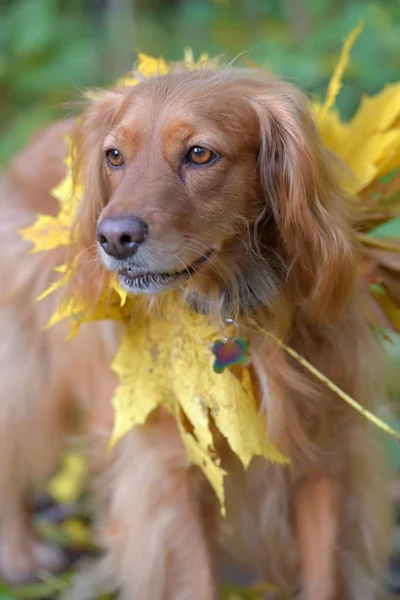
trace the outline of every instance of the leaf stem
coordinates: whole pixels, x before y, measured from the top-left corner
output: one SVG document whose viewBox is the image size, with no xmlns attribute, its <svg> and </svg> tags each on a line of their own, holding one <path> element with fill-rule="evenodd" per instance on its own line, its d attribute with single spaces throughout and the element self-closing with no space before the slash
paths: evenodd
<svg viewBox="0 0 400 600">
<path fill-rule="evenodd" d="M 323 383 L 332 391 L 354 409 L 379 428 L 400 442 L 400 433 L 391 427 L 381 419 L 360 404 L 353 398 L 336 385 L 327 377 L 293 349 L 285 344 L 277 337 L 272 333 L 259 326 L 253 319 L 250 319 L 250 323 L 266 336 L 273 340 L 274 342 L 301 365 Z"/>
</svg>

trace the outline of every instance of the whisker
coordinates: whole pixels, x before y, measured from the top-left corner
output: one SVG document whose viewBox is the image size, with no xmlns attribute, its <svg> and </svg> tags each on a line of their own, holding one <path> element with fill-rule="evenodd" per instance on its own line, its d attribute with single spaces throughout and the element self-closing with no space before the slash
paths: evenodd
<svg viewBox="0 0 400 600">
<path fill-rule="evenodd" d="M 96 254 L 97 252 L 97 244 L 94 244 L 90 246 L 81 251 L 76 258 L 78 259 L 84 254 L 89 251 L 91 251 L 94 247 L 96 250 Z"/>
<path fill-rule="evenodd" d="M 185 264 L 183 260 L 179 258 L 176 254 L 172 255 L 179 260 L 183 265 L 188 272 L 190 278 L 192 278 L 192 274 L 189 269 L 189 267 Z M 192 265 L 190 265 L 190 266 L 196 274 L 200 277 L 204 277 L 204 274 L 198 272 L 194 266 Z"/>
<path fill-rule="evenodd" d="M 185 242 L 187 241 L 190 243 L 195 243 L 205 248 L 206 252 L 210 252 L 213 253 L 213 250 L 208 246 L 197 240 L 193 238 L 187 237 L 185 237 Z"/>
<path fill-rule="evenodd" d="M 188 266 L 185 263 L 180 257 L 175 254 L 172 255 L 184 266 L 184 268 L 187 272 L 190 278 L 191 278 L 191 273 Z"/>
<path fill-rule="evenodd" d="M 211 263 L 215 268 L 218 274 L 222 277 L 222 274 L 218 267 L 214 259 L 218 260 L 218 259 L 214 252 L 210 249 L 211 255 L 206 254 L 208 253 L 203 253 L 198 250 L 187 245 L 186 244 L 183 248 L 184 250 L 188 250 L 192 252 L 194 252 L 200 255 L 200 257 Z M 196 271 L 196 273 L 200 276 L 205 277 L 205 275 Z"/>
<path fill-rule="evenodd" d="M 186 248 L 194 252 L 196 252 L 202 256 L 209 262 L 211 263 L 216 272 L 221 278 L 224 282 L 226 278 L 226 274 L 223 268 L 221 268 L 222 262 L 221 264 L 221 260 L 219 257 L 216 253 L 211 251 L 211 255 L 209 256 L 199 252 L 199 251 L 194 248 L 190 248 L 189 246 L 186 246 Z"/>
<path fill-rule="evenodd" d="M 84 264 L 86 264 L 94 262 L 100 262 L 100 257 L 96 256 L 98 257 L 89 260 L 85 260 L 81 262 Z"/>
<path fill-rule="evenodd" d="M 189 242 L 190 244 L 193 243 L 197 244 L 205 249 L 205 252 L 201 252 L 194 248 L 192 248 L 186 244 L 184 248 L 189 250 L 193 252 L 197 252 L 200 256 L 211 262 L 213 258 L 213 262 L 212 263 L 215 268 L 220 276 L 223 277 L 223 275 L 216 262 L 218 258 L 214 250 L 208 246 L 197 240 L 193 238 L 185 237 L 185 241 Z"/>
<path fill-rule="evenodd" d="M 206 260 L 210 261 L 213 256 L 215 256 L 214 252 L 213 254 L 212 252 L 210 256 L 208 252 L 201 252 L 201 251 L 186 244 L 183 248 L 185 250 L 189 250 L 198 254 L 198 255 Z"/>
</svg>

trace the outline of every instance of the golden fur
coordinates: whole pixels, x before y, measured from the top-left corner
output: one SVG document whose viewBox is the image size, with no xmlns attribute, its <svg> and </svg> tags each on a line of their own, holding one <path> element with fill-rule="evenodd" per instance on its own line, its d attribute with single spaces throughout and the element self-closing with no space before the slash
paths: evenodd
<svg viewBox="0 0 400 600">
<path fill-rule="evenodd" d="M 343 195 L 335 180 L 335 165 L 321 145 L 302 93 L 262 72 L 230 69 L 179 71 L 132 87 L 107 92 L 87 108 L 79 125 L 60 122 L 38 135 L 10 166 L 2 181 L 0 230 L 2 242 L 0 317 L 1 326 L 0 493 L 0 573 L 14 582 L 29 578 L 43 568 L 58 568 L 61 557 L 39 543 L 31 532 L 26 501 L 29 491 L 42 483 L 54 469 L 76 411 L 81 415 L 81 429 L 87 438 L 98 508 L 98 524 L 106 554 L 104 568 L 110 569 L 124 598 L 147 600 L 213 600 L 217 595 L 217 551 L 218 541 L 242 562 L 290 594 L 309 600 L 377 600 L 382 594 L 381 580 L 390 538 L 390 514 L 382 459 L 365 422 L 249 324 L 248 315 L 282 338 L 351 395 L 369 406 L 379 393 L 371 376 L 373 342 L 361 314 L 356 249 Z M 85 197 L 79 217 L 81 237 L 78 245 L 81 258 L 75 281 L 76 291 L 91 297 L 106 271 L 93 251 L 97 223 L 107 215 L 135 214 L 148 223 L 150 235 L 137 254 L 143 268 L 169 272 L 191 264 L 210 250 L 207 260 L 181 286 L 183 302 L 212 315 L 217 324 L 228 315 L 240 320 L 250 339 L 252 376 L 261 410 L 267 415 L 269 436 L 293 462 L 292 470 L 255 458 L 246 473 L 219 440 L 224 465 L 227 470 L 227 519 L 218 531 L 218 507 L 206 481 L 195 468 L 189 467 L 174 422 L 158 411 L 146 426 L 131 431 L 110 456 L 106 449 L 112 425 L 110 398 L 116 383 L 109 367 L 120 334 L 111 323 L 86 324 L 76 338 L 66 343 L 64 325 L 43 333 L 42 327 L 60 298 L 34 301 L 53 279 L 52 267 L 66 260 L 64 249 L 30 256 L 16 231 L 34 220 L 36 211 L 54 213 L 55 203 L 48 192 L 63 177 L 64 133 L 75 137 L 76 176 L 85 179 Z M 199 169 L 181 161 L 192 145 L 205 145 L 219 154 L 219 161 Z M 104 150 L 116 146 L 125 156 L 124 168 L 110 169 L 104 159 Z M 115 263 L 99 252 L 107 268 L 119 268 Z"/>
</svg>

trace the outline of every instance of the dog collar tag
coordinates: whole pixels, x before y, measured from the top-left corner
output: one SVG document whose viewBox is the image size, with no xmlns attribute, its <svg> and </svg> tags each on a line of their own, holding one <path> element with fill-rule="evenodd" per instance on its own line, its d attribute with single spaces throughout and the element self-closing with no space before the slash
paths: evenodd
<svg viewBox="0 0 400 600">
<path fill-rule="evenodd" d="M 215 357 L 213 369 L 216 373 L 222 373 L 224 369 L 233 366 L 244 366 L 248 363 L 249 359 L 248 339 L 244 337 L 239 337 L 239 326 L 231 319 L 226 319 L 227 326 L 232 324 L 236 326 L 236 333 L 235 337 L 219 339 L 215 341 L 212 347 L 212 351 Z"/>
</svg>

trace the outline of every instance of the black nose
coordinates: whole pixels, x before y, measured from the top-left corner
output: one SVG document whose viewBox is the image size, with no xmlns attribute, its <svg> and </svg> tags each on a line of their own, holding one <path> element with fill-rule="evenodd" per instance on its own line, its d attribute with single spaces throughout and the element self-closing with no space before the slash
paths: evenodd
<svg viewBox="0 0 400 600">
<path fill-rule="evenodd" d="M 146 240 L 148 228 L 147 225 L 142 219 L 132 216 L 114 216 L 103 218 L 97 227 L 96 234 L 96 239 L 107 254 L 117 259 L 123 259 L 133 255 L 141 244 Z"/>
</svg>

